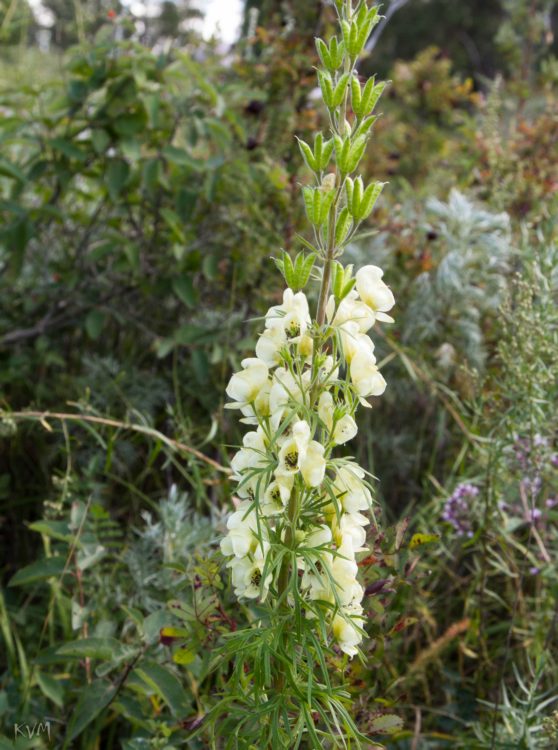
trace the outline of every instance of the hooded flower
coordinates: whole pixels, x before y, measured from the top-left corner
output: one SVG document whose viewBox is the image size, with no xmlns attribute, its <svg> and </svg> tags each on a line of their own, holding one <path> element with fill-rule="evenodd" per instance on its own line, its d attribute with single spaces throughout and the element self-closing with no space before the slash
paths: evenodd
<svg viewBox="0 0 558 750">
<path fill-rule="evenodd" d="M 386 388 L 386 382 L 376 365 L 376 358 L 371 354 L 363 351 L 356 353 L 351 362 L 350 367 L 350 372 L 351 380 L 356 392 L 362 403 L 368 396 L 379 396 L 383 394 Z"/>
<path fill-rule="evenodd" d="M 266 316 L 266 329 L 279 329 L 284 331 L 287 340 L 292 341 L 298 341 L 300 337 L 304 335 L 311 322 L 307 298 L 303 292 L 294 293 L 289 287 L 284 291 L 283 298 L 283 304 L 270 308 Z"/>
<path fill-rule="evenodd" d="M 261 598 L 261 602 L 266 599 L 269 590 L 269 586 L 272 580 L 272 575 L 268 573 L 263 581 L 266 554 L 258 547 L 253 555 L 247 556 L 239 559 L 234 557 L 227 565 L 231 568 L 233 585 L 235 588 L 235 594 L 239 597 L 251 599 Z"/>
<path fill-rule="evenodd" d="M 357 434 L 358 430 L 355 420 L 350 415 L 346 414 L 339 417 L 335 422 L 335 428 L 333 428 L 335 412 L 335 406 L 333 398 L 330 392 L 324 391 L 320 397 L 318 407 L 318 413 L 321 419 L 331 434 L 333 429 L 332 440 L 335 444 L 340 445 L 349 441 Z"/>
<path fill-rule="evenodd" d="M 347 463 L 339 468 L 334 483 L 334 490 L 341 506 L 346 513 L 356 513 L 360 511 L 366 511 L 370 509 L 372 501 L 371 493 L 364 483 L 365 473 L 356 463 Z"/>
<path fill-rule="evenodd" d="M 340 326 L 348 322 L 354 323 L 358 328 L 361 333 L 366 333 L 374 325 L 376 317 L 374 310 L 358 298 L 358 291 L 352 290 L 347 297 L 342 300 L 338 307 L 332 320 L 332 318 L 335 308 L 335 300 L 333 296 L 330 297 L 326 308 L 326 314 L 329 322 L 335 326 Z"/>
<path fill-rule="evenodd" d="M 340 614 L 335 615 L 332 625 L 333 630 L 333 634 L 340 647 L 343 652 L 352 657 L 358 653 L 358 646 L 362 640 L 362 634 L 359 629 L 364 628 L 364 618 L 359 614 L 349 615 L 344 617 Z"/>
<path fill-rule="evenodd" d="M 225 538 L 221 540 L 221 550 L 225 556 L 233 555 L 238 558 L 244 557 L 250 553 L 255 551 L 258 545 L 258 539 L 257 535 L 258 523 L 256 513 L 254 509 L 250 510 L 251 503 L 248 501 L 241 503 L 237 511 L 230 515 L 227 524 L 229 532 Z"/>
<path fill-rule="evenodd" d="M 230 408 L 241 408 L 254 403 L 262 390 L 267 388 L 269 392 L 268 367 L 265 362 L 257 358 L 247 358 L 242 361 L 243 370 L 237 373 L 233 374 L 226 389 L 226 393 L 233 401 L 233 403 L 226 405 Z"/>
<path fill-rule="evenodd" d="M 363 302 L 374 312 L 377 319 L 386 322 L 393 322 L 392 318 L 384 313 L 388 311 L 394 306 L 395 302 L 393 294 L 389 288 L 382 279 L 384 273 L 382 269 L 373 265 L 368 265 L 360 269 L 356 275 L 356 288 Z"/>
</svg>

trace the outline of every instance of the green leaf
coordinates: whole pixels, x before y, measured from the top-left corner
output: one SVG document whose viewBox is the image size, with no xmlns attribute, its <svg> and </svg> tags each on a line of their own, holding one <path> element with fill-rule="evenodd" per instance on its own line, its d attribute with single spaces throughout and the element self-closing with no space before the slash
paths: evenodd
<svg viewBox="0 0 558 750">
<path fill-rule="evenodd" d="M 126 654 L 126 650 L 123 644 L 114 638 L 108 637 L 90 637 L 63 644 L 56 652 L 61 655 L 82 658 L 96 658 L 104 660 L 117 660 L 123 658 Z"/>
<path fill-rule="evenodd" d="M 440 536 L 436 534 L 429 534 L 416 533 L 412 537 L 409 543 L 408 548 L 411 550 L 423 545 L 433 543 L 439 541 Z"/>
<path fill-rule="evenodd" d="M 163 148 L 162 154 L 170 163 L 188 167 L 198 172 L 202 172 L 204 165 L 202 160 L 196 159 L 183 149 L 170 145 Z"/>
<path fill-rule="evenodd" d="M 115 120 L 113 126 L 116 132 L 120 135 L 125 137 L 134 135 L 143 131 L 147 122 L 147 114 L 143 108 L 128 114 L 118 116 Z"/>
<path fill-rule="evenodd" d="M 13 278 L 17 277 L 21 271 L 25 257 L 25 251 L 28 243 L 32 236 L 34 230 L 34 226 L 27 215 L 20 216 L 3 230 L 0 235 L 0 240 L 2 244 L 10 253 L 9 261 L 10 267 L 10 276 Z"/>
<path fill-rule="evenodd" d="M 20 182 L 25 182 L 25 176 L 23 172 L 15 165 L 8 161 L 4 159 L 0 159 L 0 175 L 6 177 L 16 180 Z"/>
<path fill-rule="evenodd" d="M 69 140 L 61 138 L 56 138 L 49 141 L 50 145 L 54 151 L 58 152 L 70 159 L 74 159 L 81 162 L 85 161 L 87 157 L 86 153 Z"/>
<path fill-rule="evenodd" d="M 67 727 L 66 738 L 66 742 L 72 741 L 76 737 L 85 729 L 85 727 L 95 719 L 111 701 L 115 694 L 116 688 L 112 684 L 101 680 L 97 680 L 80 691 L 80 698 L 76 706 L 73 710 Z"/>
<path fill-rule="evenodd" d="M 145 662 L 139 667 L 135 669 L 134 674 L 138 675 L 150 688 L 156 692 L 163 701 L 167 704 L 174 716 L 181 717 L 188 714 L 190 710 L 190 703 L 186 692 L 178 679 L 171 671 L 160 665 L 154 662 Z"/>
<path fill-rule="evenodd" d="M 157 158 L 152 158 L 145 161 L 142 172 L 142 179 L 143 187 L 150 196 L 154 196 L 154 195 L 158 189 L 159 182 L 159 178 L 161 171 L 161 161 Z"/>
<path fill-rule="evenodd" d="M 102 312 L 98 310 L 91 310 L 86 317 L 85 322 L 85 329 L 91 340 L 97 340 L 101 334 L 106 321 L 106 315 Z"/>
<path fill-rule="evenodd" d="M 196 307 L 198 300 L 198 293 L 193 284 L 192 278 L 188 275 L 172 279 L 172 287 L 175 294 L 187 307 L 192 308 Z"/>
<path fill-rule="evenodd" d="M 377 733 L 384 734 L 392 734 L 399 731 L 403 728 L 403 720 L 398 716 L 394 714 L 386 714 L 374 718 L 370 726 L 370 731 L 373 735 Z"/>
<path fill-rule="evenodd" d="M 54 556 L 52 557 L 40 559 L 25 567 L 16 572 L 9 582 L 8 586 L 16 586 L 32 584 L 41 581 L 47 580 L 48 578 L 60 576 L 64 570 L 66 561 L 64 557 L 60 556 Z"/>
<path fill-rule="evenodd" d="M 178 242 L 184 245 L 186 242 L 186 238 L 183 231 L 182 222 L 178 214 L 171 209 L 167 208 L 162 208 L 161 214 L 165 222 L 170 229 L 174 239 Z"/>
<path fill-rule="evenodd" d="M 37 681 L 44 695 L 60 708 L 62 708 L 64 704 L 64 690 L 61 682 L 55 679 L 51 675 L 38 671 L 36 673 Z"/>
<path fill-rule="evenodd" d="M 195 660 L 196 656 L 196 652 L 190 649 L 185 648 L 181 648 L 174 652 L 172 658 L 175 663 L 183 666 L 187 665 L 191 663 Z"/>
<path fill-rule="evenodd" d="M 97 154 L 101 154 L 105 152 L 108 147 L 110 143 L 110 137 L 106 131 L 102 129 L 94 129 L 91 134 L 91 141 L 94 148 Z"/>
<path fill-rule="evenodd" d="M 106 175 L 106 180 L 110 197 L 116 201 L 126 183 L 127 183 L 130 173 L 130 168 L 127 162 L 122 159 L 111 159 L 108 165 Z"/>
<path fill-rule="evenodd" d="M 66 542 L 71 540 L 73 536 L 67 523 L 63 521 L 58 521 L 40 520 L 29 525 L 29 529 L 36 532 L 51 538 Z"/>
</svg>

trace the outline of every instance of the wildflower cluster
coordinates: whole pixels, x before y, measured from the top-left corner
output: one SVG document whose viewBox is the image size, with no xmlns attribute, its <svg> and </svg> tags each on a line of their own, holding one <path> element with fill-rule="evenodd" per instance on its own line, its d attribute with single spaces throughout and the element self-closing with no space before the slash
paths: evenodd
<svg viewBox="0 0 558 750">
<path fill-rule="evenodd" d="M 313 242 L 303 241 L 310 253 L 301 253 L 294 261 L 286 254 L 277 262 L 287 284 L 282 303 L 269 309 L 252 358 L 245 359 L 228 384 L 229 408 L 240 410 L 242 422 L 252 426 L 231 463 L 240 503 L 228 521 L 228 533 L 220 545 L 230 567 L 236 595 L 245 599 L 272 600 L 274 604 L 303 614 L 308 621 L 316 620 L 327 641 L 332 637 L 345 654 L 355 656 L 364 633 L 363 588 L 358 580 L 358 554 L 366 550 L 366 528 L 373 498 L 366 471 L 350 458 L 335 456 L 335 449 L 351 440 L 357 433 L 355 415 L 359 405 L 370 406 L 368 398 L 382 395 L 387 383 L 379 370 L 369 332 L 377 322 L 390 322 L 394 298 L 378 266 L 366 265 L 355 273 L 337 260 L 361 223 L 370 215 L 383 187 L 381 183 L 364 184 L 362 178 L 354 174 L 364 153 L 375 117 L 371 114 L 385 86 L 372 79 L 362 85 L 355 68 L 356 61 L 378 17 L 377 10 L 361 0 L 355 9 L 349 1 L 336 2 L 343 38 L 316 42 L 322 65 L 317 75 L 332 126 L 329 139 L 319 132 L 312 145 L 299 141 L 302 156 L 314 175 L 314 184 L 303 188 L 306 212 L 313 229 Z M 312 315 L 304 289 L 312 277 L 320 283 L 316 313 Z"/>
<path fill-rule="evenodd" d="M 479 496 L 479 490 L 475 485 L 468 483 L 461 483 L 456 488 L 445 504 L 442 515 L 442 519 L 452 525 L 458 536 L 473 537 L 473 532 L 472 519 L 474 515 L 473 508 L 474 500 Z"/>
</svg>

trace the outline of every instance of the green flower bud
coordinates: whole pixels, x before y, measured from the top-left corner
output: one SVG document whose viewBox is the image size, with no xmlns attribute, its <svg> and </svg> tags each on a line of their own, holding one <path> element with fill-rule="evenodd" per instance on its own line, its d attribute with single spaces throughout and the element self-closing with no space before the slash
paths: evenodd
<svg viewBox="0 0 558 750">
<path fill-rule="evenodd" d="M 297 140 L 301 153 L 306 164 L 312 171 L 316 172 L 318 171 L 318 167 L 316 159 L 309 145 L 301 139 L 297 138 Z"/>
<path fill-rule="evenodd" d="M 359 136 L 351 143 L 350 150 L 345 162 L 345 169 L 341 170 L 346 173 L 350 173 L 354 171 L 360 162 L 366 148 L 367 140 L 366 136 Z"/>
<path fill-rule="evenodd" d="M 354 187 L 352 199 L 351 204 L 349 208 L 353 217 L 358 220 L 359 209 L 361 204 L 363 193 L 363 181 L 361 175 L 354 180 Z"/>
<path fill-rule="evenodd" d="M 345 95 L 350 77 L 350 73 L 344 73 L 340 78 L 334 89 L 332 97 L 333 108 L 339 107 L 341 104 Z"/>
<path fill-rule="evenodd" d="M 357 138 L 361 136 L 366 135 L 370 130 L 377 118 L 377 116 L 372 116 L 363 120 L 354 133 L 354 137 Z"/>
<path fill-rule="evenodd" d="M 330 42 L 329 52 L 333 69 L 338 69 L 341 65 L 343 61 L 345 53 L 345 45 L 343 41 L 339 43 L 336 37 L 333 37 Z"/>
<path fill-rule="evenodd" d="M 351 80 L 351 102 L 353 111 L 357 117 L 361 117 L 361 100 L 362 102 L 361 89 L 360 84 L 357 77 L 353 76 Z"/>
<path fill-rule="evenodd" d="M 315 151 L 315 157 L 318 165 L 318 169 L 321 171 L 325 170 L 329 164 L 334 147 L 334 143 L 333 138 L 329 140 L 324 142 L 323 143 L 319 157 Z"/>
<path fill-rule="evenodd" d="M 351 143 L 351 138 L 349 137 L 342 139 L 338 136 L 334 136 L 336 154 L 337 164 L 342 173 L 347 174 L 353 170 L 349 168 L 350 161 Z"/>
<path fill-rule="evenodd" d="M 321 91 L 324 102 L 329 110 L 334 109 L 333 100 L 333 83 L 330 74 L 326 72 L 319 70 L 318 73 L 318 78 Z"/>
<path fill-rule="evenodd" d="M 324 41 L 320 38 L 316 38 L 315 42 L 317 51 L 319 56 L 320 60 L 326 69 L 330 70 L 334 70 L 330 53 L 329 49 Z"/>
<path fill-rule="evenodd" d="M 371 78 L 367 82 L 362 93 L 360 112 L 360 116 L 366 116 L 372 113 L 376 105 L 386 86 L 386 82 L 381 82 L 375 85 L 375 79 Z"/>
<path fill-rule="evenodd" d="M 376 182 L 371 184 L 366 188 L 359 205 L 357 214 L 354 214 L 355 220 L 362 221 L 370 215 L 386 183 Z"/>
<path fill-rule="evenodd" d="M 345 186 L 347 201 L 347 205 L 350 209 L 353 199 L 354 188 L 354 184 L 353 180 L 348 176 L 345 181 Z"/>
<path fill-rule="evenodd" d="M 352 218 L 348 207 L 344 207 L 340 213 L 337 219 L 335 231 L 335 243 L 337 247 L 341 246 L 345 240 L 352 226 Z"/>
</svg>

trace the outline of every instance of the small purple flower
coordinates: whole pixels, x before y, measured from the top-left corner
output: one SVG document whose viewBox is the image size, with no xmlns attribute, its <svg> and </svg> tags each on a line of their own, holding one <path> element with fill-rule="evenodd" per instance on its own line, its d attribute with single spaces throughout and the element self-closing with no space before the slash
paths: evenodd
<svg viewBox="0 0 558 750">
<path fill-rule="evenodd" d="M 442 519 L 452 525 L 458 536 L 462 536 L 473 537 L 473 531 L 470 518 L 472 501 L 479 495 L 479 489 L 475 486 L 469 483 L 463 483 L 458 485 L 446 502 L 442 514 Z"/>
</svg>

